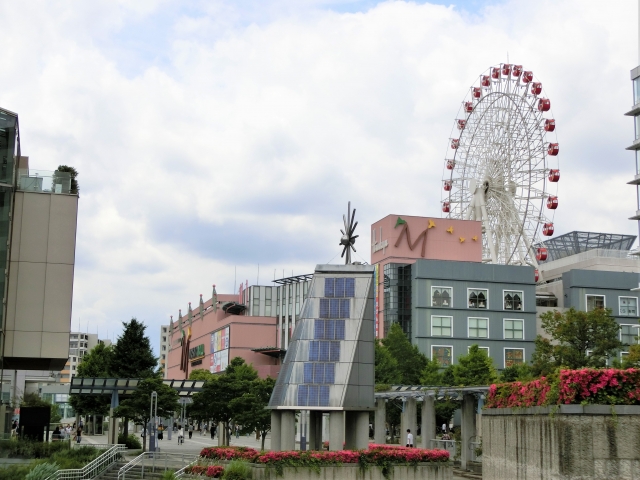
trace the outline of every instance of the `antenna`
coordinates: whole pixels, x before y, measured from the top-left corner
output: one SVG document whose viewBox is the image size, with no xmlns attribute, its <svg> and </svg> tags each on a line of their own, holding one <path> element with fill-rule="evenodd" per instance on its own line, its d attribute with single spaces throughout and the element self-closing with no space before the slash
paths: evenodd
<svg viewBox="0 0 640 480">
<path fill-rule="evenodd" d="M 258 265 L 258 269 L 257 276 L 257 280 L 256 284 L 259 285 L 259 262 Z"/>
</svg>

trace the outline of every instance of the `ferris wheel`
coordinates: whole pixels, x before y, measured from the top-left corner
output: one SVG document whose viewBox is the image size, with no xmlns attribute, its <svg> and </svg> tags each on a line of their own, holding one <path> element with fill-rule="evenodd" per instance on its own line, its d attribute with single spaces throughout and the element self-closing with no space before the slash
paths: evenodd
<svg viewBox="0 0 640 480">
<path fill-rule="evenodd" d="M 442 211 L 448 218 L 478 220 L 482 222 L 483 262 L 503 264 L 539 266 L 537 262 L 547 260 L 547 250 L 539 245 L 543 237 L 554 235 L 553 215 L 558 206 L 557 185 L 561 175 L 557 158 L 559 147 L 555 133 L 556 124 L 551 114 L 550 101 L 543 93 L 542 84 L 535 79 L 532 71 L 524 71 L 521 65 L 501 64 L 490 68 L 479 79 L 478 86 L 473 86 L 463 102 L 453 128 L 444 169 Z"/>
</svg>

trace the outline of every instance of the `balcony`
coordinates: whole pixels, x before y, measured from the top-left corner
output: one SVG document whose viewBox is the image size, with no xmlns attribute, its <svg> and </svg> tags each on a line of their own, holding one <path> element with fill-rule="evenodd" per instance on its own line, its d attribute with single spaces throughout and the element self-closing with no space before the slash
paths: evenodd
<svg viewBox="0 0 640 480">
<path fill-rule="evenodd" d="M 71 194 L 71 174 L 68 172 L 52 171 L 29 169 L 19 169 L 17 187 L 18 191 L 54 194 Z"/>
</svg>

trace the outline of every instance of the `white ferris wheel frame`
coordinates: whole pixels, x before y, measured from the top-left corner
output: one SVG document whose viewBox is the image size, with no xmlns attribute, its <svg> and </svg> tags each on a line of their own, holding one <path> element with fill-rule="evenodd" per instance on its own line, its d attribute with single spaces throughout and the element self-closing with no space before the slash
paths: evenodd
<svg viewBox="0 0 640 480">
<path fill-rule="evenodd" d="M 550 142 L 558 146 L 555 132 L 545 131 L 545 120 L 554 118 L 551 110 L 543 112 L 537 107 L 540 99 L 548 100 L 542 91 L 538 94 L 532 93 L 532 85 L 539 82 L 533 77 L 525 84 L 522 76 L 502 75 L 503 63 L 488 69 L 480 78 L 480 97 L 475 99 L 478 87 L 472 88 L 463 102 L 453 128 L 445 164 L 443 183 L 449 182 L 450 190 L 444 191 L 443 206 L 448 203 L 448 218 L 478 220 L 482 222 L 483 262 L 503 264 L 530 265 L 537 268 L 536 247 L 540 242 L 543 225 L 553 223 L 554 210 L 545 209 L 545 203 L 551 194 L 557 198 L 557 182 L 548 181 L 550 169 L 559 169 L 558 158 L 547 153 Z M 497 68 L 500 73 L 497 78 L 492 78 L 492 71 Z M 482 79 L 490 78 L 489 86 L 482 86 Z M 472 102 L 472 111 L 466 111 L 468 102 Z M 454 137 L 457 129 L 460 137 Z M 460 120 L 465 120 L 461 127 Z"/>
</svg>

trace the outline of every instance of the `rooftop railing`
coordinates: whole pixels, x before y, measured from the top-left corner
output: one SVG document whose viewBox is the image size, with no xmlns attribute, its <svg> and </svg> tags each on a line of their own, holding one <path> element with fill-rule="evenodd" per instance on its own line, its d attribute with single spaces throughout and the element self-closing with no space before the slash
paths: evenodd
<svg viewBox="0 0 640 480">
<path fill-rule="evenodd" d="M 71 194 L 71 174 L 68 172 L 52 171 L 29 169 L 19 169 L 17 187 L 18 191 L 58 194 Z"/>
</svg>

